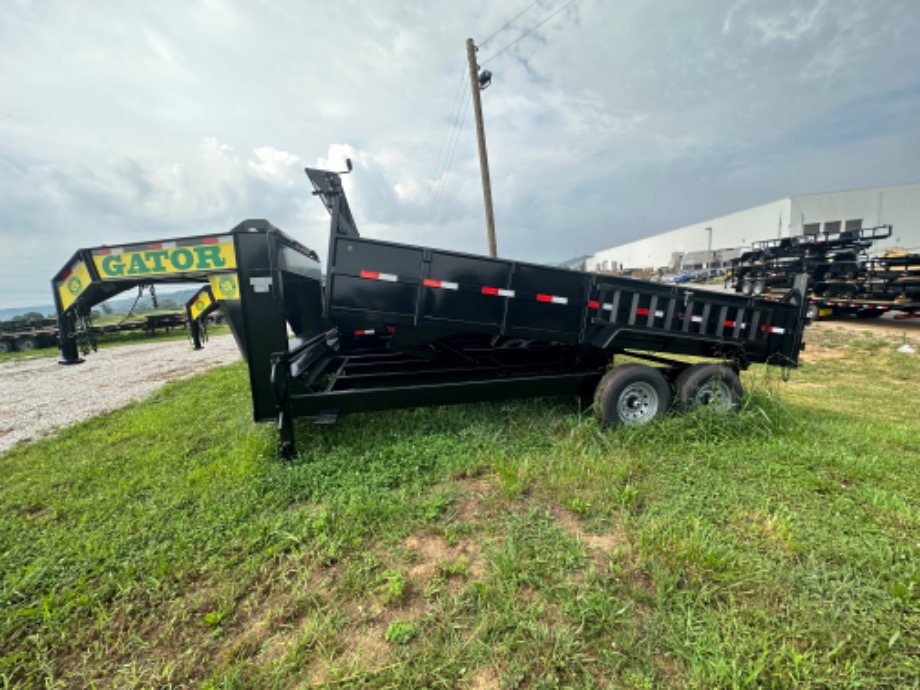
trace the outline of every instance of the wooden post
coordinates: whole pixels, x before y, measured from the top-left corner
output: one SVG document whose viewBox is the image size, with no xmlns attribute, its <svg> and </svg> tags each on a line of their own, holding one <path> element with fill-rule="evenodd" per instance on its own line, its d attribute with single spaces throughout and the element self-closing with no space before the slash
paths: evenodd
<svg viewBox="0 0 920 690">
<path fill-rule="evenodd" d="M 476 59 L 476 49 L 473 39 L 469 38 L 466 43 L 470 74 L 474 111 L 477 133 L 478 145 L 485 209 L 489 250 L 490 256 L 497 257 L 497 252 L 489 169 L 481 105 L 480 90 L 478 79 L 478 67 Z"/>
</svg>

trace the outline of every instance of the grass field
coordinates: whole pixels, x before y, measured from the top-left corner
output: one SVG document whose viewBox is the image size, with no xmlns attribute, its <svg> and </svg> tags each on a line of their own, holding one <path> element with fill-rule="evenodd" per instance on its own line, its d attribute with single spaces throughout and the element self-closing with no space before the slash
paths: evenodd
<svg viewBox="0 0 920 690">
<path fill-rule="evenodd" d="M 724 419 L 703 413 L 671 418 L 644 429 L 606 432 L 568 400 L 545 400 L 355 415 L 330 428 L 298 425 L 301 456 L 290 466 L 274 457 L 274 428 L 251 424 L 245 368 L 235 364 L 165 388 L 148 400 L 0 456 L 0 570 L 0 687 L 398 688 L 919 687 L 920 680 L 920 489 L 919 358 L 894 352 L 897 343 L 824 327 L 809 334 L 808 362 L 784 384 L 776 371 L 754 368 L 744 376 L 749 395 L 742 412 Z"/>
</svg>

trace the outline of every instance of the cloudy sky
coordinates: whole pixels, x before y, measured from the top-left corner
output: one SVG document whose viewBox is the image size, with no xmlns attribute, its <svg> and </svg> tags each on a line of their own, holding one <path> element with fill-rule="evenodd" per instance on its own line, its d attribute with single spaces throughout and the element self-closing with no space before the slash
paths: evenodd
<svg viewBox="0 0 920 690">
<path fill-rule="evenodd" d="M 313 2 L 306 0 L 159 0 L 155 3 L 94 0 L 1 0 L 0 10 L 0 307 L 50 303 L 49 278 L 81 247 L 224 231 L 246 217 L 265 217 L 324 256 L 328 226 L 301 168 L 306 165 L 342 168 L 347 156 L 356 164 L 347 188 L 359 228 L 364 235 L 479 253 L 487 251 L 479 171 L 466 77 L 465 38 L 481 43 L 480 60 L 495 76 L 483 99 L 493 183 L 499 255 L 523 260 L 555 262 L 787 195 L 920 180 L 920 3 L 915 0 L 616 0 L 517 0 Z M 487 38 L 521 12 L 521 16 L 486 42 Z"/>
</svg>

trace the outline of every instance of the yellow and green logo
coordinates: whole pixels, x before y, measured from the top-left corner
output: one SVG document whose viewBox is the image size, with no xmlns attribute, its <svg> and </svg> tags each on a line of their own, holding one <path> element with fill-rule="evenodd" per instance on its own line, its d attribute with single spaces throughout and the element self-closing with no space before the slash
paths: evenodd
<svg viewBox="0 0 920 690">
<path fill-rule="evenodd" d="M 209 277 L 209 281 L 215 298 L 219 300 L 236 300 L 240 299 L 238 276 L 234 273 L 224 274 Z"/>
<path fill-rule="evenodd" d="M 218 282 L 219 290 L 222 294 L 227 295 L 234 294 L 236 291 L 236 282 L 233 276 L 221 276 Z"/>
<path fill-rule="evenodd" d="M 68 309 L 81 294 L 90 286 L 92 279 L 89 273 L 86 264 L 81 260 L 79 260 L 70 266 L 67 274 L 56 283 L 56 289 L 62 309 Z"/>
</svg>

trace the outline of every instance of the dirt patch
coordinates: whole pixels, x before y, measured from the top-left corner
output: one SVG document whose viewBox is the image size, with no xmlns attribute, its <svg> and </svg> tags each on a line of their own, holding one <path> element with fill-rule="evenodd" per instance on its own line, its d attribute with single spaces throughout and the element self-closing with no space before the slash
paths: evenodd
<svg viewBox="0 0 920 690">
<path fill-rule="evenodd" d="M 814 363 L 822 361 L 835 360 L 842 360 L 846 358 L 847 354 L 847 349 L 839 348 L 813 347 L 809 347 L 801 353 L 800 358 L 801 362 L 805 364 Z"/>
<path fill-rule="evenodd" d="M 677 658 L 670 654 L 656 654 L 652 657 L 656 668 L 666 681 L 665 686 L 669 688 L 680 688 L 685 687 Z"/>
<path fill-rule="evenodd" d="M 491 478 L 479 477 L 454 481 L 453 485 L 462 492 L 460 498 L 454 502 L 452 508 L 459 522 L 480 522 L 485 518 L 490 517 L 494 510 L 489 504 L 494 502 L 500 495 L 500 490 Z"/>
<path fill-rule="evenodd" d="M 813 323 L 805 332 L 806 342 L 809 334 L 814 333 L 832 339 L 839 339 L 842 330 L 849 335 L 865 335 L 867 332 L 886 339 L 901 341 L 906 338 L 910 342 L 920 341 L 920 319 L 896 319 L 885 317 L 871 320 L 855 319 L 841 319 L 832 321 Z"/>
<path fill-rule="evenodd" d="M 569 511 L 560 508 L 556 508 L 551 511 L 555 519 L 564 530 L 592 550 L 599 551 L 609 555 L 617 548 L 628 545 L 628 539 L 624 529 L 618 528 L 604 534 L 597 534 L 586 531 L 579 517 Z"/>
<path fill-rule="evenodd" d="M 413 563 L 408 570 L 409 578 L 418 583 L 424 585 L 437 575 L 467 575 L 475 579 L 482 578 L 484 571 L 479 545 L 470 540 L 462 539 L 452 544 L 442 536 L 423 533 L 416 533 L 407 538 L 404 544 L 411 555 Z"/>
<path fill-rule="evenodd" d="M 500 687 L 501 679 L 497 671 L 490 667 L 484 667 L 472 675 L 469 686 L 470 690 L 493 690 Z"/>
</svg>

